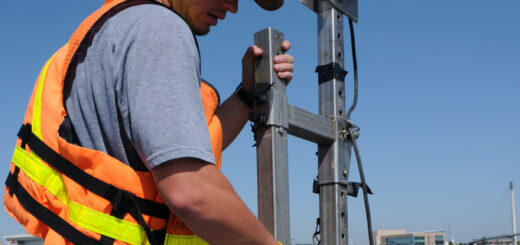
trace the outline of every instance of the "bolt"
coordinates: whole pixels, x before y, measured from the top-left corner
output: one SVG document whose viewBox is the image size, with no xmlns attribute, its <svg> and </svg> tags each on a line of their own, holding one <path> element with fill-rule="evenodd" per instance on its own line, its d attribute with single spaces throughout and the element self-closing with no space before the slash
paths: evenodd
<svg viewBox="0 0 520 245">
<path fill-rule="evenodd" d="M 344 177 L 346 177 L 348 172 L 346 171 L 348 170 L 342 170 L 341 173 L 343 176 Z"/>
<path fill-rule="evenodd" d="M 340 138 L 345 139 L 348 137 L 348 131 L 346 129 L 342 129 L 344 130 L 341 130 L 339 134 Z"/>
<path fill-rule="evenodd" d="M 256 93 L 254 96 L 255 101 L 257 105 L 261 105 L 261 104 L 265 103 L 265 102 L 267 99 L 267 95 L 264 93 Z"/>
<path fill-rule="evenodd" d="M 261 124 L 265 124 L 267 121 L 266 115 L 265 114 L 261 114 L 259 119 L 259 123 Z"/>
</svg>

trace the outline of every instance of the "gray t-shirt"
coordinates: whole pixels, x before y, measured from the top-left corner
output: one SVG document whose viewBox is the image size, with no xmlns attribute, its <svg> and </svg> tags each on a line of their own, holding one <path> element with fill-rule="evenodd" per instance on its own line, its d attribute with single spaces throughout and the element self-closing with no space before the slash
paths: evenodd
<svg viewBox="0 0 520 245">
<path fill-rule="evenodd" d="M 148 168 L 153 168 L 169 160 L 186 157 L 197 158 L 210 163 L 215 163 L 200 94 L 200 59 L 193 35 L 188 25 L 176 14 L 161 6 L 146 4 L 128 8 L 109 19 L 96 35 L 84 61 L 78 65 L 75 79 L 66 106 L 75 131 L 82 146 L 102 151 L 129 165 L 129 151 L 134 150 Z"/>
</svg>

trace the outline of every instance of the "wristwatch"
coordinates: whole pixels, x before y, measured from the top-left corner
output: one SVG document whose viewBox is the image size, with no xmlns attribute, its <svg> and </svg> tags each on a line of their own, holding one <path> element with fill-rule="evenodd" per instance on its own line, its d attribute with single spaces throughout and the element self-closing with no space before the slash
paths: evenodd
<svg viewBox="0 0 520 245">
<path fill-rule="evenodd" d="M 242 102 L 250 108 L 252 109 L 253 107 L 254 102 L 253 99 L 253 93 L 249 91 L 248 91 L 243 87 L 243 83 L 240 83 L 236 89 L 235 92 Z"/>
</svg>

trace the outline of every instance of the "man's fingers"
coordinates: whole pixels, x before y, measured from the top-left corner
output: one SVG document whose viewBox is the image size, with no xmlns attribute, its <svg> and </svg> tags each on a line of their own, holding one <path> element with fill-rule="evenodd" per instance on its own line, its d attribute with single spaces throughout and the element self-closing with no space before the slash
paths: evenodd
<svg viewBox="0 0 520 245">
<path fill-rule="evenodd" d="M 278 72 L 277 74 L 280 79 L 284 80 L 288 83 L 292 80 L 293 76 L 293 73 L 288 71 L 286 72 Z"/>
<path fill-rule="evenodd" d="M 281 63 L 283 64 L 278 64 L 274 65 L 274 70 L 278 72 L 292 72 L 294 69 L 294 65 L 291 63 Z"/>
<path fill-rule="evenodd" d="M 243 57 L 243 61 L 251 61 L 255 58 L 261 56 L 263 53 L 262 49 L 261 49 L 255 45 L 250 45 L 252 46 L 249 46 L 245 53 Z"/>
<path fill-rule="evenodd" d="M 282 41 L 282 48 L 284 51 L 288 51 L 290 49 L 291 45 L 292 44 L 288 41 L 286 39 L 283 43 Z"/>
<path fill-rule="evenodd" d="M 290 55 L 286 54 L 282 55 L 275 56 L 274 60 L 275 64 L 286 63 L 292 63 L 294 62 L 294 58 Z"/>
<path fill-rule="evenodd" d="M 287 81 L 287 85 L 292 79 L 294 75 L 293 73 L 294 67 L 293 62 L 294 64 L 294 57 L 288 54 L 281 54 L 283 55 L 278 55 L 274 57 L 274 62 L 275 64 L 273 68 L 277 72 L 277 76 L 281 79 Z M 288 51 L 290 49 L 291 45 L 292 44 L 288 41 L 284 41 L 283 43 L 282 41 L 282 48 L 284 52 Z"/>
<path fill-rule="evenodd" d="M 257 57 L 262 55 L 263 54 L 263 50 L 257 46 L 256 45 L 252 45 L 254 53 L 254 56 Z"/>
</svg>

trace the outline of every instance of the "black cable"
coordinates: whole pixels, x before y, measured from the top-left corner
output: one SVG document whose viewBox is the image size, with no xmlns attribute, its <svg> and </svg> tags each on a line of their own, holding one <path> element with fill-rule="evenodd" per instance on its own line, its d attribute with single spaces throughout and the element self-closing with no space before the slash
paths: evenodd
<svg viewBox="0 0 520 245">
<path fill-rule="evenodd" d="M 349 17 L 349 25 L 351 41 L 352 53 L 353 62 L 354 76 L 354 96 L 352 104 L 347 113 L 347 114 L 346 118 L 348 122 L 350 120 L 350 116 L 357 104 L 358 96 L 358 78 L 357 65 L 357 61 L 355 45 L 355 38 L 352 20 Z"/>
<path fill-rule="evenodd" d="M 375 245 L 374 243 L 372 231 L 372 226 L 370 210 L 368 198 L 368 188 L 366 184 L 365 178 L 362 166 L 362 163 L 357 144 L 356 139 L 357 132 L 356 131 L 357 127 L 354 126 L 350 121 L 350 116 L 352 112 L 355 108 L 357 104 L 358 94 L 358 83 L 357 60 L 355 48 L 355 39 L 353 25 L 352 21 L 349 17 L 349 25 L 351 41 L 352 52 L 354 72 L 354 97 L 353 102 L 348 112 L 346 117 L 348 124 L 349 137 L 350 137 L 355 153 L 363 191 L 363 195 L 365 207 L 369 240 L 369 245 Z"/>
<path fill-rule="evenodd" d="M 370 245 L 375 245 L 373 242 L 372 226 L 370 210 L 368 198 L 368 187 L 366 184 L 365 178 L 362 166 L 361 158 L 359 152 L 356 140 L 354 136 L 356 132 L 354 131 L 353 127 L 349 127 L 349 136 L 352 142 L 356 157 L 356 160 L 358 165 L 358 169 L 360 176 L 361 182 L 361 186 L 363 190 L 363 195 L 364 201 L 367 220 L 367 225 Z"/>
</svg>

